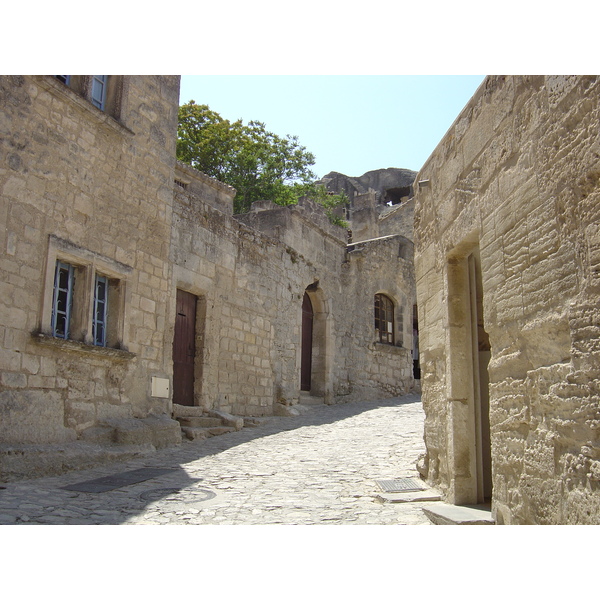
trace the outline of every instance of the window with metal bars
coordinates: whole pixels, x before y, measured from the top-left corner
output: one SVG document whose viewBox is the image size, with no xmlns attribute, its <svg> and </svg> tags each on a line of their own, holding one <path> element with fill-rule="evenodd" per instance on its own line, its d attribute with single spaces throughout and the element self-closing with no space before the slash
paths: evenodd
<svg viewBox="0 0 600 600">
<path fill-rule="evenodd" d="M 87 318 L 83 315 L 92 313 L 91 329 L 92 333 L 92 339 L 87 338 L 87 342 L 99 346 L 105 347 L 117 340 L 112 339 L 118 337 L 118 332 L 114 331 L 117 323 L 110 325 L 109 299 L 112 295 L 115 302 L 119 296 L 119 281 L 99 274 L 86 273 L 91 267 L 83 267 L 70 264 L 61 260 L 57 260 L 55 270 L 51 322 L 51 330 L 54 337 L 65 339 L 74 339 L 80 341 L 86 341 L 82 331 L 89 330 L 89 325 L 84 324 Z M 86 308 L 84 299 L 85 293 L 86 281 L 90 275 L 94 277 L 93 307 Z"/>
<path fill-rule="evenodd" d="M 74 266 L 57 260 L 55 272 L 52 315 L 52 334 L 56 337 L 65 339 L 69 339 L 69 330 L 71 318 L 74 282 Z"/>
<path fill-rule="evenodd" d="M 108 278 L 104 276 L 96 275 L 94 299 L 94 306 L 92 330 L 94 345 L 101 346 L 106 346 L 107 323 L 108 309 Z"/>
<path fill-rule="evenodd" d="M 375 327 L 379 342 L 394 345 L 394 304 L 390 298 L 383 294 L 376 294 L 374 303 Z"/>
</svg>

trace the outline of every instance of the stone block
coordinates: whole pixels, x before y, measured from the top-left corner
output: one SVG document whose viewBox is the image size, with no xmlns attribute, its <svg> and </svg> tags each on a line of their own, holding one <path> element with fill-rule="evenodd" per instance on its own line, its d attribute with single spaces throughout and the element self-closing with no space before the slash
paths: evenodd
<svg viewBox="0 0 600 600">
<path fill-rule="evenodd" d="M 244 427 L 244 421 L 243 417 L 235 416 L 223 411 L 215 410 L 209 410 L 208 413 L 211 416 L 220 419 L 223 425 L 230 427 L 234 427 L 238 431 Z"/>
<path fill-rule="evenodd" d="M 177 421 L 184 427 L 204 428 L 209 427 L 217 427 L 223 425 L 222 419 L 218 417 L 200 416 L 187 416 L 185 417 L 177 417 Z"/>
<path fill-rule="evenodd" d="M 490 511 L 484 508 L 475 506 L 458 506 L 440 503 L 422 509 L 429 519 L 436 525 L 496 525 Z"/>
<path fill-rule="evenodd" d="M 181 431 L 179 422 L 172 419 L 165 415 L 151 415 L 141 420 L 151 431 L 151 437 L 153 446 L 158 449 L 176 445 L 181 442 Z"/>
<path fill-rule="evenodd" d="M 230 433 L 236 431 L 235 427 L 219 426 L 221 427 L 211 427 L 207 429 L 208 432 L 210 436 L 215 436 L 222 435 L 226 433 Z"/>
<path fill-rule="evenodd" d="M 113 440 L 116 444 L 125 445 L 141 445 L 153 443 L 153 433 L 151 428 L 142 420 L 133 418 L 127 419 L 111 419 L 107 420 L 103 423 L 113 428 Z"/>
<path fill-rule="evenodd" d="M 62 443 L 75 440 L 77 436 L 75 430 L 64 427 L 64 409 L 62 397 L 58 392 L 43 390 L 7 390 L 0 393 L 0 439 L 4 443 L 33 444 Z"/>
<path fill-rule="evenodd" d="M 210 435 L 207 429 L 203 428 L 193 427 L 189 427 L 181 426 L 181 432 L 185 435 L 187 439 L 194 441 L 207 439 Z"/>
</svg>

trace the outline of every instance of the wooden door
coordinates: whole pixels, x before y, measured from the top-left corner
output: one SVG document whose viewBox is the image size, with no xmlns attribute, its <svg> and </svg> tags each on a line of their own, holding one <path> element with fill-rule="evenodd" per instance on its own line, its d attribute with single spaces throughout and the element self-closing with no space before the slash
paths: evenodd
<svg viewBox="0 0 600 600">
<path fill-rule="evenodd" d="M 305 291 L 302 307 L 302 337 L 301 360 L 301 391 L 311 391 L 312 348 L 313 328 L 313 309 L 311 301 L 307 293 Z"/>
<path fill-rule="evenodd" d="M 195 352 L 196 310 L 197 297 L 192 294 L 178 289 L 176 300 L 176 315 L 173 345 L 173 360 L 174 364 L 173 383 L 173 402 L 181 405 L 194 406 L 194 374 Z"/>
</svg>

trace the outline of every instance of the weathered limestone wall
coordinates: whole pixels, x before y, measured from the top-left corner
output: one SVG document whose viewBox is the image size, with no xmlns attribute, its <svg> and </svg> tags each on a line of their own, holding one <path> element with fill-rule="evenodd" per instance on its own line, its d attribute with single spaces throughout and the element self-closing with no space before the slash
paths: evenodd
<svg viewBox="0 0 600 600">
<path fill-rule="evenodd" d="M 170 356 L 164 352 L 171 269 L 169 258 L 172 193 L 179 77 L 126 77 L 122 82 L 119 118 L 113 118 L 51 76 L 0 76 L 0 183 L 0 255 L 2 274 L 0 301 L 0 331 L 2 371 L 0 385 L 0 443 L 46 443 L 74 440 L 85 430 L 105 419 L 139 417 L 170 412 L 169 400 L 151 397 L 151 375 L 168 377 Z M 75 286 L 83 295 L 74 302 L 82 325 L 74 341 L 61 341 L 49 336 L 55 259 L 59 258 L 102 273 L 120 282 L 119 323 L 112 349 L 91 346 L 90 282 L 82 274 Z"/>
<path fill-rule="evenodd" d="M 364 194 L 355 196 L 353 200 L 353 207 L 351 211 L 351 219 L 352 241 L 355 242 L 363 241 L 379 237 L 379 215 L 376 209 L 376 193 L 372 190 Z"/>
<path fill-rule="evenodd" d="M 427 455 L 424 467 L 430 481 L 443 489 L 455 504 L 479 501 L 482 467 L 478 462 L 485 440 L 478 443 L 477 390 L 489 391 L 493 498 L 492 510 L 499 523 L 600 523 L 600 416 L 598 383 L 600 372 L 600 323 L 598 315 L 600 226 L 600 79 L 596 77 L 522 76 L 487 78 L 419 173 L 417 180 L 429 180 L 429 186 L 417 189 L 415 211 L 416 276 L 419 312 L 421 361 Z M 486 348 L 491 348 L 486 372 Z"/>
<path fill-rule="evenodd" d="M 414 207 L 415 201 L 413 197 L 397 205 L 391 207 L 381 214 L 379 218 L 379 235 L 382 236 L 397 234 L 402 235 L 413 242 L 414 220 Z"/>
<path fill-rule="evenodd" d="M 340 392 L 358 398 L 388 397 L 406 394 L 414 384 L 412 369 L 412 307 L 415 301 L 414 296 L 413 244 L 403 236 L 395 235 L 349 245 L 348 262 L 343 266 L 341 282 L 343 289 L 343 299 L 344 313 L 349 325 L 344 336 L 340 338 L 337 352 L 345 359 L 341 362 L 338 378 L 340 382 Z M 373 325 L 374 319 L 373 298 L 376 293 L 383 293 L 394 302 L 395 345 L 382 344 L 377 340 Z M 365 320 L 364 314 L 371 317 Z"/>
<path fill-rule="evenodd" d="M 289 208 L 257 202 L 250 214 L 233 216 L 233 189 L 175 161 L 179 77 L 165 76 L 108 76 L 109 99 L 105 111 L 91 105 L 90 78 L 75 76 L 67 85 L 52 76 L 0 77 L 0 223 L 0 269 L 0 470 L 2 477 L 81 467 L 84 453 L 93 462 L 91 446 L 103 453 L 127 451 L 120 446 L 157 447 L 181 442 L 180 425 L 172 419 L 174 374 L 173 351 L 178 289 L 197 296 L 193 401 L 200 407 L 246 416 L 271 415 L 300 400 L 302 301 L 306 291 L 314 308 L 311 395 L 328 402 L 398 395 L 412 388 L 410 316 L 413 302 L 412 242 L 397 234 L 347 247 L 347 230 L 331 224 L 321 207 L 307 199 Z M 74 288 L 68 340 L 52 328 L 54 294 L 57 261 L 65 264 Z M 374 296 L 385 292 L 395 302 L 395 346 L 374 343 Z M 108 307 L 107 346 L 94 345 L 96 275 L 106 278 Z"/>
<path fill-rule="evenodd" d="M 405 393 L 412 385 L 409 350 L 394 347 L 376 348 L 385 345 L 373 343 L 373 297 L 378 291 L 390 289 L 396 299 L 405 300 L 404 285 L 410 285 L 411 277 L 397 274 L 398 265 L 408 269 L 409 258 L 398 259 L 398 239 L 387 250 L 363 248 L 361 261 L 348 261 L 346 255 L 346 230 L 331 224 L 321 209 L 308 199 L 296 206 L 282 207 L 266 203 L 256 203 L 252 212 L 231 217 L 213 208 L 209 190 L 199 193 L 178 190 L 175 196 L 172 253 L 175 276 L 173 290 L 178 287 L 197 295 L 206 307 L 197 357 L 196 400 L 200 406 L 241 415 L 256 416 L 273 414 L 278 403 L 290 405 L 299 402 L 300 395 L 301 308 L 303 296 L 307 287 L 316 313 L 313 354 L 313 395 L 330 402 L 352 398 L 379 397 Z M 195 185 L 200 185 L 203 177 L 200 173 Z"/>
</svg>

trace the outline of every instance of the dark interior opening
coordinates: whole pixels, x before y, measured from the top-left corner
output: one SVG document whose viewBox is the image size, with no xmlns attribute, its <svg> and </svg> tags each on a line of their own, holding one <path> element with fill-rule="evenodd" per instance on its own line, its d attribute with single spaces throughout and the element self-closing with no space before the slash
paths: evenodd
<svg viewBox="0 0 600 600">
<path fill-rule="evenodd" d="M 402 187 L 390 188 L 384 191 L 383 197 L 382 199 L 384 204 L 390 204 L 395 205 L 400 204 L 402 200 L 410 197 L 411 193 L 411 186 Z"/>
</svg>

